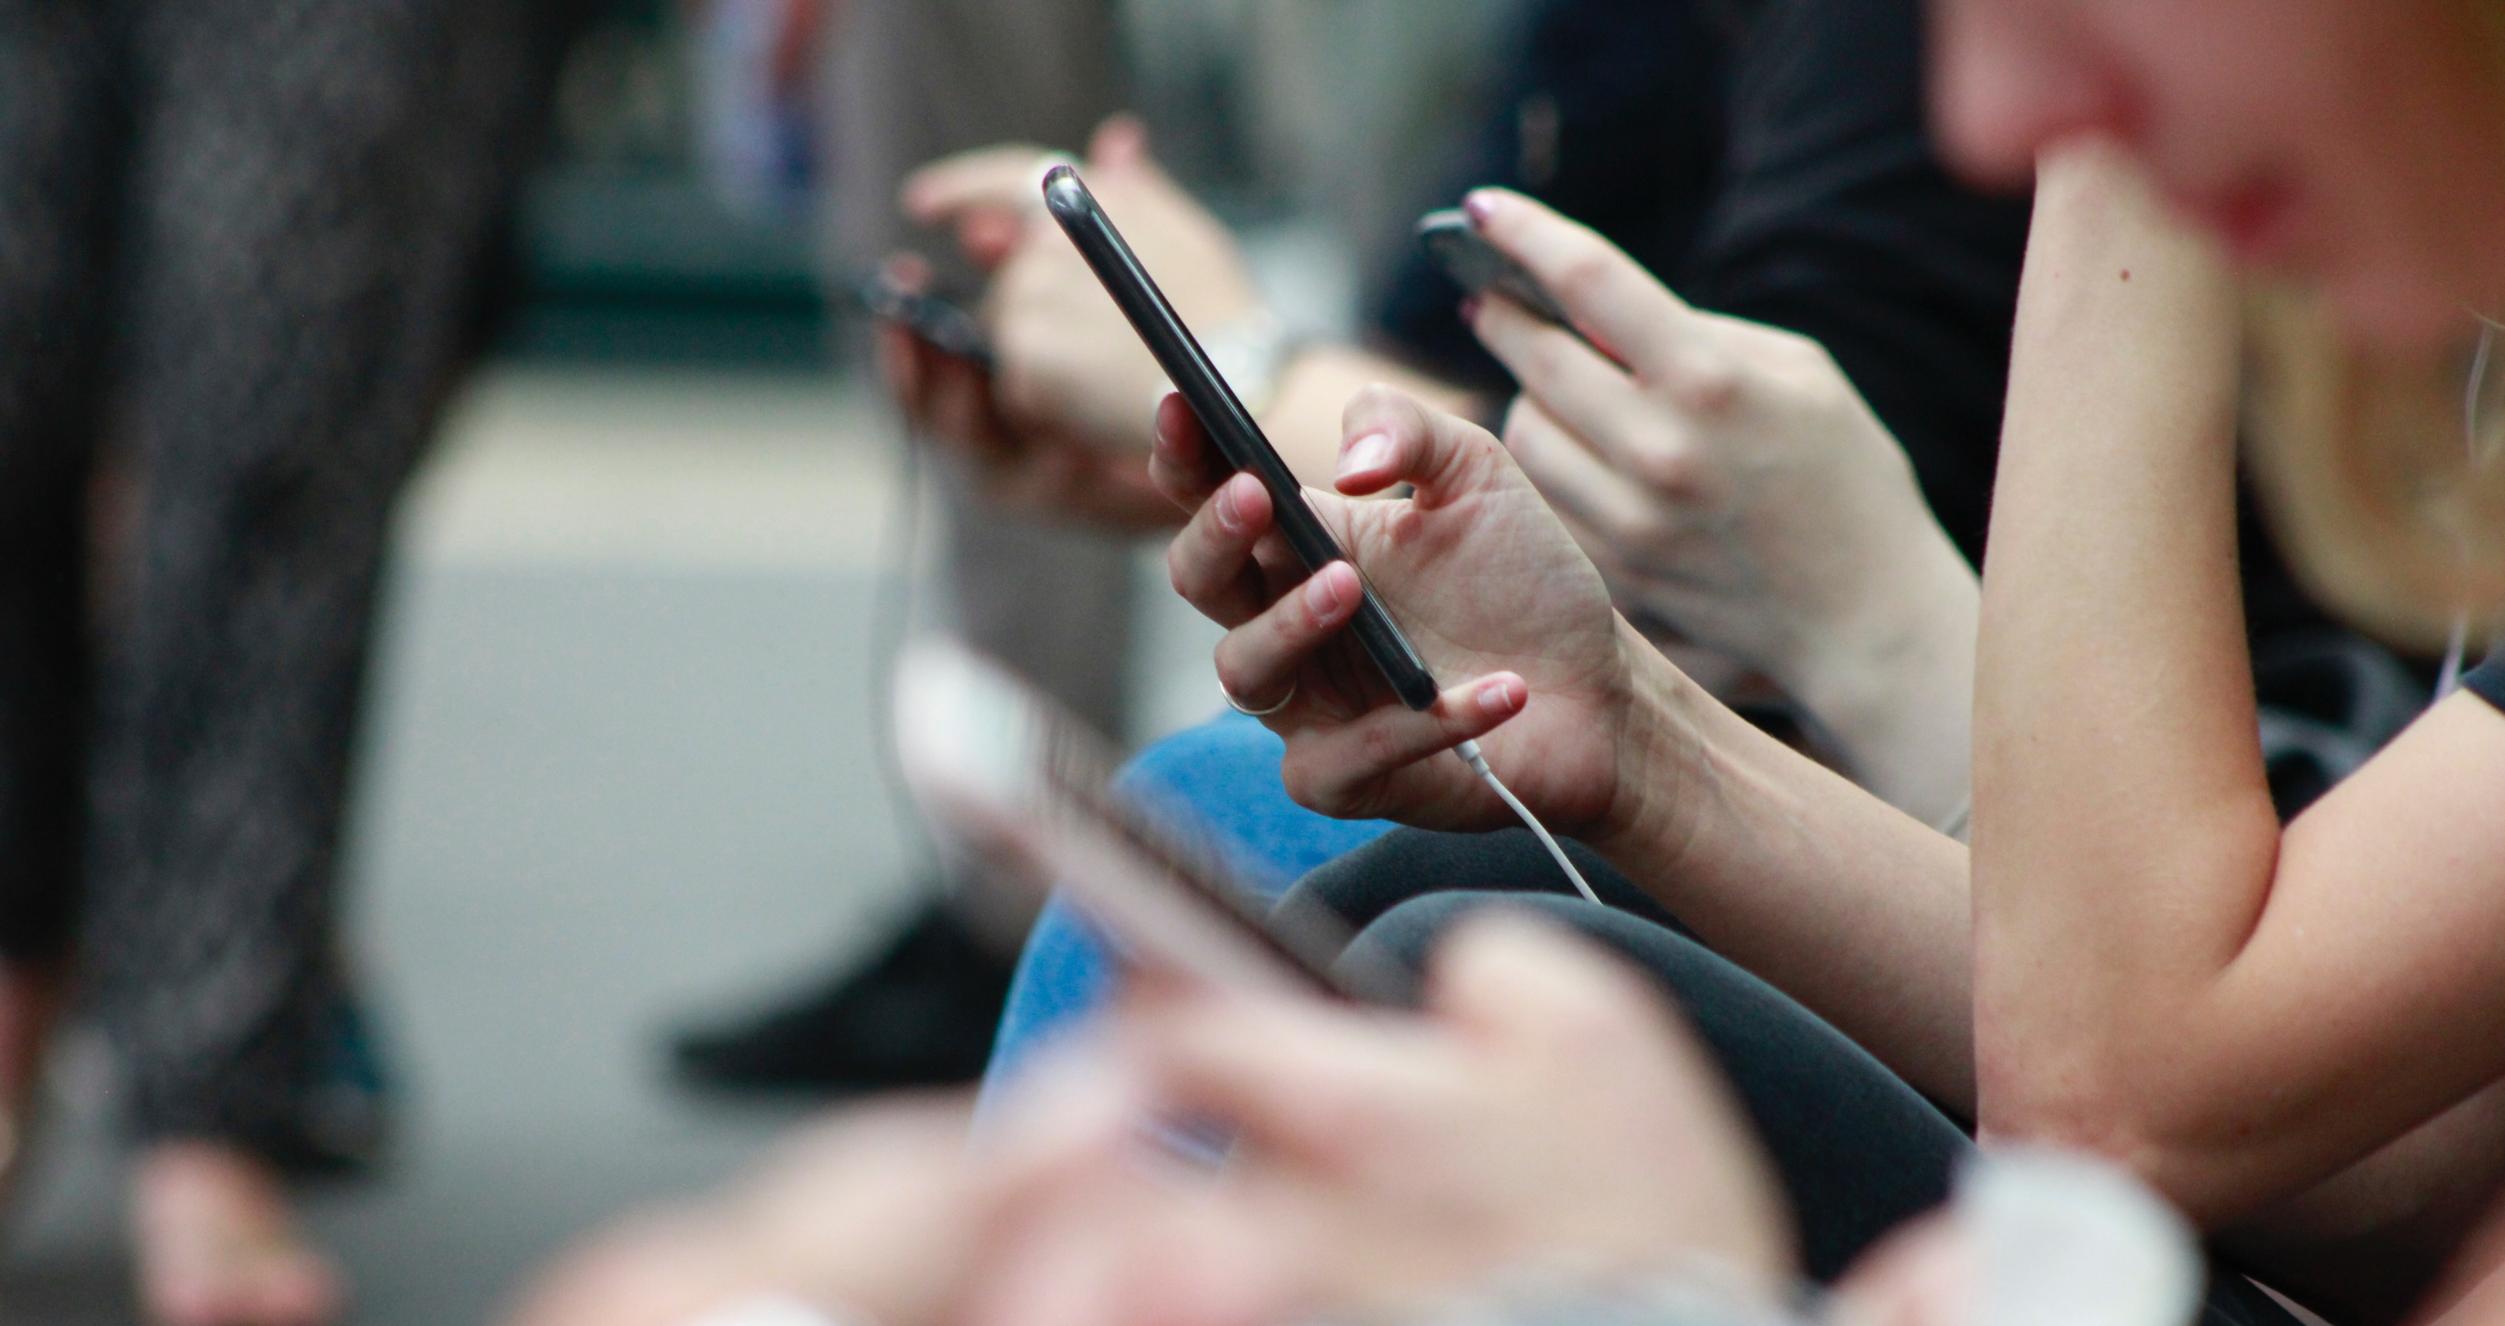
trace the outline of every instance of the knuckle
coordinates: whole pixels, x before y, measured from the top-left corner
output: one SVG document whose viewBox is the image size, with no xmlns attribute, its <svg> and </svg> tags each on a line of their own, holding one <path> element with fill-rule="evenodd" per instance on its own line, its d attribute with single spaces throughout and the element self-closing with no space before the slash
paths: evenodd
<svg viewBox="0 0 2505 1326">
<path fill-rule="evenodd" d="M 1524 378 L 1539 382 L 1553 382 L 1568 368 L 1568 357 L 1563 348 L 1564 340 L 1561 335 L 1534 335 L 1522 343 L 1519 352 Z"/>
<path fill-rule="evenodd" d="M 1195 558 L 1185 550 L 1183 539 L 1179 538 L 1168 544 L 1165 557 L 1170 587 L 1180 597 L 1189 602 L 1197 602 L 1201 583 Z"/>
<path fill-rule="evenodd" d="M 1259 697 L 1248 697 L 1245 688 L 1252 684 L 1246 673 L 1241 657 L 1240 631 L 1229 633 L 1216 648 L 1213 661 L 1213 670 L 1221 687 L 1240 702 L 1251 703 Z"/>
<path fill-rule="evenodd" d="M 1553 284 L 1556 293 L 1569 307 L 1582 308 L 1608 291 L 1616 275 L 1615 267 L 1607 253 L 1595 245 L 1577 245 L 1577 249 L 1560 263 Z"/>
<path fill-rule="evenodd" d="M 1329 814 L 1336 808 L 1332 798 L 1334 788 L 1331 780 L 1316 768 L 1314 762 L 1292 750 L 1281 766 L 1282 788 L 1295 804 L 1318 813 Z"/>
<path fill-rule="evenodd" d="M 1396 387 L 1381 381 L 1371 381 L 1358 389 L 1352 396 L 1344 413 L 1344 420 L 1352 425 L 1362 420 L 1377 420 L 1403 406 L 1409 398 Z"/>
<path fill-rule="evenodd" d="M 1330 624 L 1324 610 L 1313 603 L 1309 595 L 1301 588 L 1291 593 L 1294 603 L 1290 611 L 1281 614 L 1276 626 L 1276 636 L 1283 645 L 1301 646 L 1318 641 L 1329 633 Z"/>
<path fill-rule="evenodd" d="M 1629 456 L 1629 465 L 1636 479 L 1648 488 L 1663 496 L 1674 499 L 1693 498 L 1702 486 L 1703 461 L 1691 447 L 1673 444 L 1639 448 Z"/>
<path fill-rule="evenodd" d="M 1604 539 L 1616 548 L 1646 548 L 1665 541 L 1670 535 L 1670 523 L 1657 508 L 1635 504 L 1628 504 L 1623 507 L 1614 505 L 1594 517 L 1593 522 Z"/>
<path fill-rule="evenodd" d="M 1771 356 L 1784 365 L 1799 369 L 1814 369 L 1833 366 L 1835 362 L 1829 349 L 1816 338 L 1785 328 L 1769 328 Z"/>
<path fill-rule="evenodd" d="M 1668 384 L 1667 391 L 1676 405 L 1690 415 L 1706 418 L 1724 416 L 1735 408 L 1742 393 L 1742 378 L 1736 368 L 1726 363 L 1712 362 L 1689 365 Z"/>
<path fill-rule="evenodd" d="M 1359 767 L 1376 772 L 1387 771 L 1401 763 L 1402 750 L 1391 729 L 1379 722 L 1361 728 L 1355 734 Z"/>
</svg>

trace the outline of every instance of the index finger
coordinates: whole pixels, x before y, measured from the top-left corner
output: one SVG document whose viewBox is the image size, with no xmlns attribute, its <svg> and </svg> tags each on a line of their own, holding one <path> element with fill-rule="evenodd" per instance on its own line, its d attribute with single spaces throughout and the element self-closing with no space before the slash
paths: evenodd
<svg viewBox="0 0 2505 1326">
<path fill-rule="evenodd" d="M 1665 364 L 1694 349 L 1702 338 L 1701 316 L 1624 252 L 1593 231 L 1520 194 L 1493 188 L 1472 191 L 1464 209 L 1485 239 L 1528 271 L 1587 335 L 1613 357 L 1637 369 Z"/>
</svg>

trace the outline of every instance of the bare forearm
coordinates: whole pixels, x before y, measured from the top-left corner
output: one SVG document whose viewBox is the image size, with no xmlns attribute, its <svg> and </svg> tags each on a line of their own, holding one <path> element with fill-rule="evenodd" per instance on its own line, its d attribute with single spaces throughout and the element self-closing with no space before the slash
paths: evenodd
<svg viewBox="0 0 2505 1326">
<path fill-rule="evenodd" d="M 2063 1057 L 2146 1040 L 2241 948 L 2267 895 L 2277 830 L 2259 760 L 2237 582 L 2233 492 L 2237 330 L 2233 281 L 2208 248 L 2162 219 L 2136 180 L 2105 158 L 2074 158 L 2045 167 L 2021 303 L 1983 600 L 1977 682 L 1974 871 L 1986 1126 L 2005 1061 L 2016 1098 L 2101 1074 L 2102 1065 Z"/>
<path fill-rule="evenodd" d="M 1749 725 L 1663 665 L 1647 670 L 1637 727 L 1656 767 L 1637 806 L 1626 810 L 1622 831 L 1597 837 L 1593 843 L 1721 953 L 1795 997 L 1881 1058 L 1929 1096 L 1963 1112 L 1972 1108 L 1973 1093 L 1968 903 L 1965 848 Z"/>
</svg>

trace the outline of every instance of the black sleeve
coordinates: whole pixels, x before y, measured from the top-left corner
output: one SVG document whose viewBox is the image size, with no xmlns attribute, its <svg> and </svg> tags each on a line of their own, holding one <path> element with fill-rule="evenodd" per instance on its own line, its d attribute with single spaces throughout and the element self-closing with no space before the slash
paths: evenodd
<svg viewBox="0 0 2505 1326">
<path fill-rule="evenodd" d="M 1489 114 L 1438 191 L 1417 210 L 1454 206 L 1469 188 L 1492 184 L 1522 191 L 1591 226 L 1656 272 L 1671 273 L 1690 250 L 1712 200 L 1727 130 L 1722 62 L 1730 37 L 1728 21 L 1714 0 L 1534 0 L 1526 6 L 1508 46 L 1514 57 Z M 1374 325 L 1390 351 L 1450 380 L 1498 391 L 1511 389 L 1501 367 L 1477 343 L 1455 313 L 1461 293 L 1405 234 L 1372 303 Z"/>
<path fill-rule="evenodd" d="M 1920 0 L 1764 0 L 1735 55 L 1724 187 L 1692 262 L 1675 279 L 1699 305 L 1806 334 L 1826 347 L 1908 452 L 1932 509 L 1970 559 L 1979 554 L 1988 508 L 2006 380 L 2009 340 L 2029 212 L 2025 200 L 1979 196 L 1951 179 L 1931 149 L 1922 80 L 1924 41 Z"/>
<path fill-rule="evenodd" d="M 2479 695 L 2500 709 L 2505 709 L 2505 651 L 2494 654 L 2463 677 L 2463 688 Z"/>
</svg>

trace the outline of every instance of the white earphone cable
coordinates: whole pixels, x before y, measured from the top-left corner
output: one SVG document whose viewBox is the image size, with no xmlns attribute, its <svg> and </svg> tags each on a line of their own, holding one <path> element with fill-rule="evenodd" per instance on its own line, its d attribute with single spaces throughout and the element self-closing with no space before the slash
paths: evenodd
<svg viewBox="0 0 2505 1326">
<path fill-rule="evenodd" d="M 2471 464 L 2475 467 L 2485 459 L 2479 431 L 2485 386 L 2493 354 L 2497 325 L 2482 318 L 2479 339 L 2468 374 L 2463 411 L 2466 446 Z M 2453 619 L 2436 689 L 2436 699 L 2442 699 L 2458 689 L 2466 661 L 2470 621 L 2469 611 L 2458 611 Z"/>
<path fill-rule="evenodd" d="M 1596 904 L 1602 902 L 1557 841 L 1531 811 L 1512 793 L 1492 770 L 1475 740 L 1465 740 L 1452 749 L 1513 812 L 1535 836 L 1567 878 L 1584 898 Z"/>
</svg>

